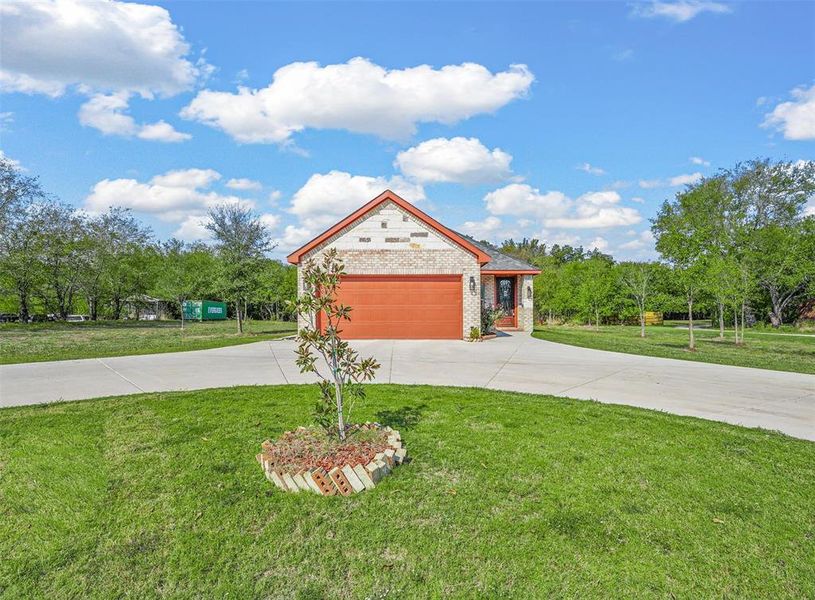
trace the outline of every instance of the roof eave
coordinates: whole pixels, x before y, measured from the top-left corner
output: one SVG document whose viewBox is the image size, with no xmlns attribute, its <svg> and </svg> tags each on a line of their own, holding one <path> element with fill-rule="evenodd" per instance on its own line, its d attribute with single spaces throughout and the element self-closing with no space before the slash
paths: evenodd
<svg viewBox="0 0 815 600">
<path fill-rule="evenodd" d="M 491 257 L 479 248 L 437 221 L 390 190 L 385 191 L 287 256 L 287 261 L 292 264 L 299 264 L 304 254 L 321 244 L 352 223 L 384 202 L 390 200 L 469 252 L 475 255 L 480 265 L 490 262 Z"/>
</svg>

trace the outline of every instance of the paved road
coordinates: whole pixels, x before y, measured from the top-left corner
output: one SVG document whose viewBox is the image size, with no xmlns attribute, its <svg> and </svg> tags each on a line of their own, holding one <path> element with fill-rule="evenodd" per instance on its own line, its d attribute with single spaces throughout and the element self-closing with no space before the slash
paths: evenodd
<svg viewBox="0 0 815 600">
<path fill-rule="evenodd" d="M 630 355 L 580 348 L 531 338 L 526 335 L 512 335 L 477 344 L 455 341 L 361 341 L 354 344 L 364 356 L 372 354 L 382 363 L 376 382 L 470 386 L 549 394 L 636 406 L 738 424 L 779 430 L 790 435 L 815 441 L 815 376 Z M 275 384 L 308 382 L 294 364 L 293 340 L 277 340 L 227 348 L 179 353 L 0 366 L 0 407 L 146 392 L 196 389 L 244 384 Z"/>
</svg>

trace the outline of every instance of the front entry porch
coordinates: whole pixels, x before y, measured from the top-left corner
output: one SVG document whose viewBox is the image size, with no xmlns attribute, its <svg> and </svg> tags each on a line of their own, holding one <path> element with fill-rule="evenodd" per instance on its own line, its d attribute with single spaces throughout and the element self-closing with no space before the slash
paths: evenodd
<svg viewBox="0 0 815 600">
<path fill-rule="evenodd" d="M 532 331 L 532 278 L 534 273 L 514 271 L 486 272 L 482 270 L 481 281 L 481 303 L 484 308 L 500 307 L 504 315 L 495 323 L 496 329 L 526 331 Z"/>
</svg>

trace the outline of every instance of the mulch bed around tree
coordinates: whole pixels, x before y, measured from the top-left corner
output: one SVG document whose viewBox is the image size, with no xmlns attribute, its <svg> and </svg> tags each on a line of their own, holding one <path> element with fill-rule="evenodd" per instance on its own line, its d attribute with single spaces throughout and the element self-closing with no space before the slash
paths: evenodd
<svg viewBox="0 0 815 600">
<path fill-rule="evenodd" d="M 282 471 L 295 473 L 304 470 L 323 469 L 327 472 L 336 467 L 342 467 L 346 465 L 365 465 L 371 462 L 375 456 L 389 448 L 387 431 L 375 424 L 353 425 L 348 430 L 344 442 L 328 435 L 323 429 L 316 427 L 307 428 L 301 427 L 296 430 L 284 433 L 276 442 L 267 441 L 262 444 L 263 456 L 273 469 Z"/>
</svg>

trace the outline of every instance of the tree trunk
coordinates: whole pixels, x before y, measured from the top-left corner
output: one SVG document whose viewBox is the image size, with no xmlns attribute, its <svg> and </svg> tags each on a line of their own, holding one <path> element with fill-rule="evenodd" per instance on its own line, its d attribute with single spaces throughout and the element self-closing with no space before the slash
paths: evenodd
<svg viewBox="0 0 815 600">
<path fill-rule="evenodd" d="M 20 291 L 18 292 L 19 302 L 19 319 L 21 323 L 28 323 L 30 315 L 29 313 L 28 296 L 27 292 Z"/>
<path fill-rule="evenodd" d="M 122 306 L 121 299 L 116 296 L 113 301 L 113 320 L 119 320 L 121 316 L 121 310 Z"/>
<path fill-rule="evenodd" d="M 724 305 L 722 302 L 718 302 L 719 332 L 719 338 L 722 339 L 724 338 Z"/>
<path fill-rule="evenodd" d="M 595 312 L 595 328 L 598 332 L 599 330 L 599 322 L 600 318 L 599 313 L 599 309 L 596 309 Z"/>
<path fill-rule="evenodd" d="M 738 345 L 739 343 L 739 325 L 738 310 L 736 306 L 733 307 L 734 313 L 734 322 L 735 340 L 735 344 Z"/>
<path fill-rule="evenodd" d="M 746 322 L 745 315 L 745 303 L 746 302 L 742 301 L 741 308 L 741 343 L 744 343 L 744 334 L 745 320 Z"/>
<path fill-rule="evenodd" d="M 340 440 L 345 440 L 346 435 L 344 417 L 344 410 L 342 392 L 342 388 L 335 380 L 335 391 L 338 417 L 338 433 Z"/>
<path fill-rule="evenodd" d="M 780 327 L 783 323 L 783 314 L 784 310 L 791 300 L 797 296 L 804 288 L 802 284 L 790 290 L 786 294 L 782 295 L 774 285 L 763 285 L 767 290 L 770 297 L 772 307 L 769 316 L 771 324 L 774 328 Z"/>
<path fill-rule="evenodd" d="M 548 326 L 552 326 L 553 322 L 553 311 L 550 309 L 549 308 L 547 322 Z"/>
<path fill-rule="evenodd" d="M 181 323 L 181 329 L 183 332 L 184 328 L 184 308 L 183 306 L 184 302 L 183 300 L 179 300 L 180 309 Z"/>
<path fill-rule="evenodd" d="M 243 327 L 241 317 L 240 300 L 237 300 L 235 304 L 236 311 L 237 329 L 238 333 L 241 334 L 243 333 Z"/>
<path fill-rule="evenodd" d="M 689 298 L 688 300 L 689 332 L 689 350 L 695 350 L 695 342 L 693 326 L 693 300 Z"/>
<path fill-rule="evenodd" d="M 645 315 L 644 310 L 640 309 L 640 322 L 641 330 L 640 335 L 641 339 L 646 337 L 645 326 Z"/>
</svg>

